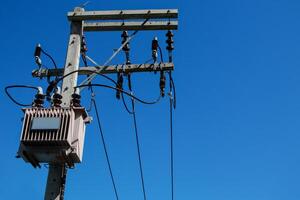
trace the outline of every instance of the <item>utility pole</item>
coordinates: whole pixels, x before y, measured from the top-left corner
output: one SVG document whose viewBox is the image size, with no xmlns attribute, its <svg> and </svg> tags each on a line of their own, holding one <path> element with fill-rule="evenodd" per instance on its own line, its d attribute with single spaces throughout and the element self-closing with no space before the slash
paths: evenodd
<svg viewBox="0 0 300 200">
<path fill-rule="evenodd" d="M 64 70 L 64 74 L 67 74 L 73 71 L 78 70 L 79 66 L 80 56 L 81 40 L 83 32 L 83 23 L 80 19 L 71 21 L 69 44 L 68 45 L 66 58 Z M 64 192 L 67 170 L 65 164 L 55 163 L 49 163 L 49 169 L 46 189 L 45 196 L 45 200 L 59 200 L 64 199 Z M 62 87 L 62 107 L 70 107 L 71 97 L 74 92 L 73 88 L 77 85 L 77 81 L 78 73 L 74 73 L 63 80 Z M 78 7 L 74 9 L 74 13 L 79 13 L 84 11 L 84 9 Z"/>
<path fill-rule="evenodd" d="M 117 53 L 125 47 L 130 40 L 138 31 L 155 30 L 177 30 L 178 24 L 178 9 L 136 10 L 91 11 L 86 11 L 82 8 L 76 7 L 74 11 L 68 13 L 68 19 L 71 24 L 70 34 L 65 64 L 64 68 L 52 69 L 44 69 L 40 67 L 32 72 L 33 77 L 57 77 L 64 76 L 61 91 L 61 103 L 55 104 L 50 108 L 44 108 L 42 103 L 32 108 L 24 109 L 25 114 L 20 147 L 18 155 L 35 167 L 40 166 L 39 163 L 49 163 L 49 169 L 45 196 L 44 200 L 64 200 L 64 195 L 67 171 L 68 167 L 73 167 L 75 163 L 80 163 L 82 159 L 82 155 L 85 130 L 85 125 L 88 117 L 83 107 L 72 105 L 73 95 L 79 95 L 79 90 L 74 92 L 74 86 L 76 88 L 78 75 L 91 75 L 80 84 L 85 85 L 90 83 L 96 74 L 109 74 L 118 73 L 127 74 L 141 72 L 160 72 L 161 76 L 166 71 L 170 72 L 174 69 L 174 65 L 171 60 L 165 63 L 156 61 L 152 64 L 132 64 L 128 59 L 126 64 L 113 65 L 109 65 L 109 63 Z M 79 67 L 84 32 L 89 32 L 91 31 L 136 31 L 132 35 L 127 37 L 122 43 L 122 45 L 107 62 L 100 66 L 91 61 L 96 66 L 91 66 Z M 152 56 L 157 57 L 158 42 L 156 37 L 152 42 Z M 162 96 L 164 96 L 165 78 L 161 77 L 163 79 L 161 84 Z M 126 51 L 126 57 L 129 57 L 129 47 Z M 72 144 L 77 142 L 79 146 L 75 147 Z"/>
</svg>

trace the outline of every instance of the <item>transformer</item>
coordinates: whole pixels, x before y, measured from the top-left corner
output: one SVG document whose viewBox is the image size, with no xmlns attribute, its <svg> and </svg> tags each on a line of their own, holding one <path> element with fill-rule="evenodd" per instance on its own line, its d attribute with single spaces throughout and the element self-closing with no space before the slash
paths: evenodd
<svg viewBox="0 0 300 200">
<path fill-rule="evenodd" d="M 82 159 L 84 143 L 86 123 L 90 122 L 88 115 L 83 107 L 59 108 L 61 107 L 45 108 L 23 108 L 24 113 L 23 124 L 20 140 L 20 144 L 17 156 L 23 158 L 25 162 L 31 163 L 33 167 L 40 167 L 40 163 L 53 163 L 66 164 L 70 167 L 73 167 L 75 163 L 80 163 Z"/>
</svg>

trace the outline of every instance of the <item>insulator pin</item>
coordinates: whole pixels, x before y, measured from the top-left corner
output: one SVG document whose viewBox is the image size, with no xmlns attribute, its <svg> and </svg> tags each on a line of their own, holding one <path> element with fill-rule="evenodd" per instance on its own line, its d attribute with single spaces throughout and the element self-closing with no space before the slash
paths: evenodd
<svg viewBox="0 0 300 200">
<path fill-rule="evenodd" d="M 39 93 L 35 95 L 35 98 L 33 103 L 33 107 L 40 108 L 42 108 L 44 103 L 45 95 Z"/>
<path fill-rule="evenodd" d="M 77 94 L 78 93 L 73 93 L 72 96 L 71 105 L 74 107 L 81 107 L 81 95 Z"/>
<path fill-rule="evenodd" d="M 174 40 L 173 39 L 174 33 L 173 35 L 172 31 L 169 30 L 166 35 L 167 36 L 167 40 L 166 41 L 167 45 L 166 49 L 169 51 L 175 50 L 174 49 L 174 45 L 173 47 Z"/>
<path fill-rule="evenodd" d="M 61 107 L 62 99 L 62 95 L 60 94 L 60 90 L 59 86 L 56 90 L 56 91 L 53 95 L 52 99 L 53 105 L 53 107 Z"/>
</svg>

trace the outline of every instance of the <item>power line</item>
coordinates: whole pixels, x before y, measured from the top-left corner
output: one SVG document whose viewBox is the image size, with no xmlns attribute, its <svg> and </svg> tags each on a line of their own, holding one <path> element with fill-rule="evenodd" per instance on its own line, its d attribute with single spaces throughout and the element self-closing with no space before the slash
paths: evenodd
<svg viewBox="0 0 300 200">
<path fill-rule="evenodd" d="M 91 102 L 95 109 L 95 110 L 97 121 L 98 126 L 101 137 L 101 139 L 103 146 L 105 154 L 106 161 L 108 166 L 109 170 L 110 177 L 113 185 L 114 192 L 116 199 L 117 200 L 119 200 L 119 196 L 117 190 L 114 177 L 113 175 L 112 168 L 111 166 L 109 157 L 104 135 L 100 121 L 99 113 L 96 102 L 95 98 L 95 94 L 93 90 L 93 86 L 91 86 L 92 83 L 90 82 L 90 87 L 91 93 L 92 99 L 91 97 Z M 116 82 L 112 79 L 109 77 L 105 75 L 101 74 L 101 76 L 107 79 L 116 84 Z M 85 66 L 87 66 L 87 63 L 85 59 L 85 56 L 82 56 Z"/>
<path fill-rule="evenodd" d="M 56 70 L 58 69 L 57 65 L 53 57 L 44 50 L 42 49 L 44 48 L 41 48 L 41 52 L 45 55 L 52 61 L 53 65 Z M 58 75 L 56 75 L 56 79 L 58 79 Z"/>
<path fill-rule="evenodd" d="M 116 186 L 115 181 L 112 170 L 108 153 L 107 149 L 104 135 L 100 121 L 99 113 L 98 110 L 96 102 L 94 98 L 95 98 L 93 95 L 92 100 L 92 102 L 94 106 L 97 120 L 98 125 L 100 134 L 101 135 L 101 139 L 103 146 L 107 163 L 108 165 L 110 176 L 113 186 L 115 195 L 117 200 L 119 199 L 119 198 Z"/>
<path fill-rule="evenodd" d="M 173 143 L 173 100 L 171 96 L 170 97 L 170 149 L 171 165 L 171 199 L 173 200 L 174 198 L 174 160 Z"/>
<path fill-rule="evenodd" d="M 122 91 L 121 95 L 122 101 L 124 106 L 126 110 L 129 114 L 133 114 L 133 111 L 129 109 L 125 100 L 124 94 Z"/>
<path fill-rule="evenodd" d="M 12 88 L 23 88 L 34 89 L 38 91 L 39 91 L 39 88 L 34 86 L 20 85 L 9 85 L 11 86 L 6 86 L 5 88 L 5 92 L 6 94 L 10 99 L 12 101 L 19 106 L 25 106 L 23 107 L 32 106 L 32 102 L 31 104 L 26 104 L 20 103 L 12 97 L 12 96 L 9 92 L 8 90 Z"/>
<path fill-rule="evenodd" d="M 142 163 L 140 148 L 139 138 L 138 134 L 137 123 L 136 117 L 135 106 L 134 98 L 131 98 L 132 107 L 132 111 L 133 115 L 134 126 L 136 141 L 138 155 L 139 167 L 141 180 L 142 186 L 142 188 L 144 200 L 146 200 L 146 196 L 145 185 L 143 172 Z M 131 92 L 132 94 L 131 79 L 129 74 L 128 79 L 128 83 L 129 89 Z"/>
<path fill-rule="evenodd" d="M 175 95 L 175 92 L 174 83 L 171 74 L 171 72 L 169 72 L 170 86 L 169 85 L 170 89 L 169 95 L 170 103 L 169 111 L 170 113 L 170 161 L 171 181 L 171 199 L 174 200 L 174 159 L 173 142 L 173 109 L 175 109 L 175 105 L 173 105 L 174 101 L 172 94 L 172 92 L 173 90 Z"/>
<path fill-rule="evenodd" d="M 91 84 L 81 85 L 74 87 L 74 89 L 78 88 L 85 87 L 95 86 L 102 87 L 106 88 L 111 89 L 122 92 L 123 93 L 126 95 L 131 97 L 139 102 L 143 104 L 147 104 L 150 105 L 158 103 L 161 100 L 160 95 L 156 100 L 152 101 L 146 101 L 139 98 L 128 92 L 118 88 L 111 86 L 103 84 L 96 84 L 95 83 Z"/>
</svg>

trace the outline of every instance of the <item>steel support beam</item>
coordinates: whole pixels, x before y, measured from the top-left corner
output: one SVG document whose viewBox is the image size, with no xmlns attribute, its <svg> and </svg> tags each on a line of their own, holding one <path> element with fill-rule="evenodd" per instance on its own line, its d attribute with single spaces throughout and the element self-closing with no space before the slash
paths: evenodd
<svg viewBox="0 0 300 200">
<path fill-rule="evenodd" d="M 103 68 L 105 70 L 101 71 L 101 74 L 110 74 L 120 72 L 128 73 L 139 72 L 146 72 L 163 71 L 167 71 L 174 70 L 174 64 L 172 63 L 156 63 L 154 64 L 140 64 L 120 65 L 114 65 L 108 66 L 106 69 L 104 66 L 94 67 L 80 67 L 79 70 L 81 70 L 77 73 L 80 75 L 88 75 L 92 74 L 99 69 Z M 61 68 L 59 69 L 43 69 L 39 71 L 38 69 L 33 71 L 32 74 L 33 77 L 43 77 L 62 76 L 64 71 L 65 70 Z"/>
<path fill-rule="evenodd" d="M 154 9 L 150 10 L 123 10 L 101 11 L 95 11 L 73 12 L 69 12 L 68 15 L 68 19 L 72 21 L 77 20 L 115 20 L 136 19 L 158 19 L 167 18 L 169 19 L 174 18 L 178 18 L 178 9 Z"/>
</svg>

